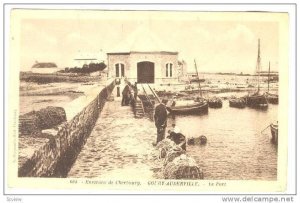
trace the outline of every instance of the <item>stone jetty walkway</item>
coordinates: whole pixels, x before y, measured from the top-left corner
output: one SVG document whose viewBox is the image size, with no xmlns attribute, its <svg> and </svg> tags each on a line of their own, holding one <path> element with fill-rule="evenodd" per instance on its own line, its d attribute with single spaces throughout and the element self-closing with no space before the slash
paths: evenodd
<svg viewBox="0 0 300 203">
<path fill-rule="evenodd" d="M 101 113 L 91 134 L 79 155 L 76 161 L 69 172 L 67 177 L 74 178 L 102 178 L 125 179 L 131 179 L 136 176 L 139 179 L 154 179 L 153 174 L 153 157 L 155 153 L 155 149 L 152 145 L 156 138 L 156 129 L 153 122 L 145 118 L 139 119 L 135 119 L 131 107 L 127 106 L 121 106 L 119 101 L 107 101 Z"/>
</svg>

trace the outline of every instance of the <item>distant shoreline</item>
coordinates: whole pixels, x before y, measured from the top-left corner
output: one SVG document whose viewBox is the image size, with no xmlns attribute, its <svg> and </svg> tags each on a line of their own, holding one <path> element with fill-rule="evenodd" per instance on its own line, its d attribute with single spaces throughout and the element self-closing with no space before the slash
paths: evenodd
<svg viewBox="0 0 300 203">
<path fill-rule="evenodd" d="M 94 82 L 99 81 L 103 78 L 100 76 L 92 76 L 85 74 L 80 74 L 52 73 L 40 73 L 24 72 L 20 72 L 20 81 L 30 82 L 34 82 L 42 84 L 60 82 L 69 82 L 73 83 L 80 82 Z"/>
<path fill-rule="evenodd" d="M 218 72 L 214 73 L 212 72 L 200 72 L 199 74 L 217 75 L 227 75 L 242 76 L 258 76 L 258 74 L 252 74 L 236 73 Z M 270 72 L 270 76 L 278 76 L 278 72 Z M 263 72 L 259 75 L 262 76 L 268 76 L 268 73 L 267 72 Z"/>
</svg>

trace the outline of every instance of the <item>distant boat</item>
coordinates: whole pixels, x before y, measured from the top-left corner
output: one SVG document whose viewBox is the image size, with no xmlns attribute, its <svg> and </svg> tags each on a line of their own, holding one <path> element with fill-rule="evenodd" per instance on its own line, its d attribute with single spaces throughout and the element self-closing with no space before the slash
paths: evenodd
<svg viewBox="0 0 300 203">
<path fill-rule="evenodd" d="M 210 108 L 221 108 L 223 103 L 221 99 L 217 97 L 212 97 L 214 98 L 209 98 L 208 100 L 208 104 Z"/>
<path fill-rule="evenodd" d="M 198 76 L 198 71 L 196 71 L 196 74 L 193 74 L 189 76 L 189 79 L 190 83 L 194 82 L 198 82 L 196 83 L 201 82 L 205 82 L 205 79 L 203 78 L 200 79 L 199 74 Z"/>
<path fill-rule="evenodd" d="M 278 144 L 278 124 L 273 124 L 273 122 L 270 126 L 271 132 L 272 137 L 271 140 L 274 144 Z"/>
<path fill-rule="evenodd" d="M 191 77 L 190 82 L 205 82 L 205 79 L 192 78 Z"/>
<path fill-rule="evenodd" d="M 248 106 L 254 108 L 264 109 L 268 108 L 268 102 L 265 95 L 261 94 L 260 93 L 260 76 L 261 66 L 260 61 L 261 63 L 260 50 L 260 39 L 258 39 L 258 54 L 256 67 L 257 79 L 257 87 L 258 85 L 257 91 L 253 94 L 249 94 L 249 95 L 245 97 L 247 107 Z"/>
<path fill-rule="evenodd" d="M 268 102 L 274 104 L 278 104 L 278 94 L 275 94 L 269 93 L 269 89 L 270 77 L 270 63 L 269 61 L 269 65 L 268 78 L 268 90 L 265 94 L 266 98 Z"/>
<path fill-rule="evenodd" d="M 229 105 L 230 107 L 241 108 L 245 108 L 246 104 L 245 100 L 242 98 L 237 98 L 233 97 L 229 99 Z"/>
</svg>

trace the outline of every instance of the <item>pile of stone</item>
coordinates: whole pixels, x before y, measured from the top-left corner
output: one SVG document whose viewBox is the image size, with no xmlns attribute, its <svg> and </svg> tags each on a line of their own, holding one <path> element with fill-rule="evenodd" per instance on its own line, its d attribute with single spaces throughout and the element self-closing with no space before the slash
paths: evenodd
<svg viewBox="0 0 300 203">
<path fill-rule="evenodd" d="M 23 115 L 22 114 L 19 118 L 19 133 L 22 135 L 30 135 L 34 133 L 38 132 L 44 129 L 49 129 L 54 127 L 66 121 L 66 115 L 65 111 L 62 107 L 58 107 L 48 106 L 48 107 L 41 109 L 38 111 L 32 111 Z"/>
<path fill-rule="evenodd" d="M 198 179 L 203 179 L 203 173 L 193 158 L 188 156 L 184 150 L 169 139 L 165 139 L 158 143 L 157 148 L 159 152 L 159 157 L 163 162 L 163 169 L 162 167 L 163 177 L 166 179 L 187 179 L 191 180 Z"/>
</svg>

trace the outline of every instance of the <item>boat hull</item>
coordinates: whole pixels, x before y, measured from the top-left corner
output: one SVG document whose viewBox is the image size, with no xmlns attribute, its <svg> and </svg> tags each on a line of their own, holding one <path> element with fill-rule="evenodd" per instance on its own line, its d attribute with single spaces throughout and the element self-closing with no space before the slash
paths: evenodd
<svg viewBox="0 0 300 203">
<path fill-rule="evenodd" d="M 218 98 L 216 98 L 208 100 L 208 104 L 210 108 L 221 108 L 222 106 L 222 100 Z"/>
<path fill-rule="evenodd" d="M 230 107 L 239 108 L 245 108 L 246 106 L 246 104 L 244 100 L 242 99 L 230 99 L 229 101 L 229 105 Z"/>
<path fill-rule="evenodd" d="M 201 103 L 193 105 L 183 106 L 178 106 L 170 107 L 167 109 L 169 109 L 171 114 L 179 115 L 182 114 L 207 114 L 208 112 L 208 103 L 204 102 L 206 103 Z"/>
<path fill-rule="evenodd" d="M 278 104 L 278 95 L 274 94 L 266 93 L 266 98 L 269 103 L 274 104 Z"/>
<path fill-rule="evenodd" d="M 222 108 L 222 102 L 209 102 L 209 107 L 212 108 Z"/>
<path fill-rule="evenodd" d="M 278 125 L 271 124 L 270 126 L 272 138 L 271 139 L 272 143 L 277 144 L 278 144 Z"/>
<path fill-rule="evenodd" d="M 247 96 L 246 99 L 246 104 L 248 107 L 260 109 L 267 109 L 268 107 L 268 103 L 266 97 L 263 95 L 253 95 L 251 96 Z"/>
</svg>

